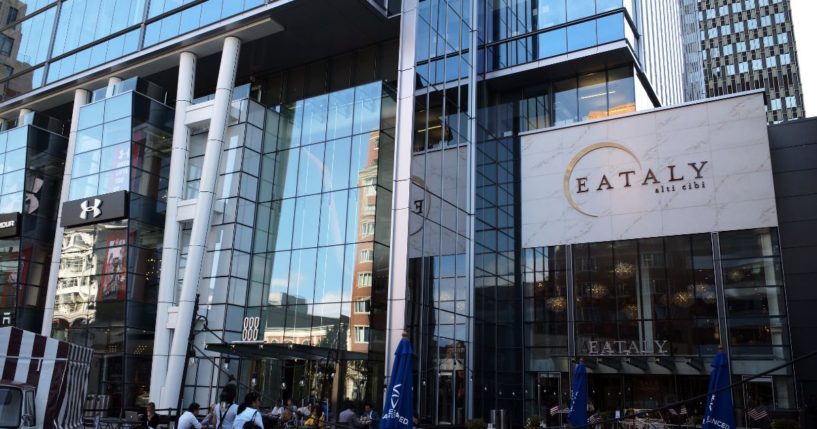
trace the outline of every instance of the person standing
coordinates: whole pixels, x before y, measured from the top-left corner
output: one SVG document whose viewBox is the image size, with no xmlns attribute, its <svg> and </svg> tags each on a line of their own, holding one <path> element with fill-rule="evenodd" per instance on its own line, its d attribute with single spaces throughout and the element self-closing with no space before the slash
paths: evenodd
<svg viewBox="0 0 817 429">
<path fill-rule="evenodd" d="M 357 427 L 359 424 L 355 410 L 353 405 L 351 401 L 347 401 L 345 405 L 345 409 L 340 413 L 338 418 L 338 422 L 341 426 L 352 427 Z"/>
<path fill-rule="evenodd" d="M 255 424 L 257 428 L 264 429 L 264 426 L 261 414 L 258 410 L 260 403 L 260 398 L 257 392 L 249 392 L 245 397 L 244 402 L 237 410 L 237 415 L 234 420 L 233 425 L 233 429 L 242 429 L 245 427 L 245 423 L 251 422 Z"/>
<path fill-rule="evenodd" d="M 156 412 L 155 403 L 149 402 L 146 407 L 146 412 L 143 418 L 143 424 L 146 428 L 151 429 L 157 429 L 159 424 L 159 416 Z"/>
<path fill-rule="evenodd" d="M 236 389 L 234 383 L 226 385 L 221 394 L 219 403 L 215 405 L 213 412 L 214 420 L 214 429 L 234 429 L 234 422 L 238 413 L 238 404 L 235 403 Z"/>
<path fill-rule="evenodd" d="M 201 429 L 202 425 L 201 424 L 196 416 L 200 409 L 199 403 L 192 402 L 189 406 L 185 412 L 179 417 L 178 422 L 177 429 Z"/>
<path fill-rule="evenodd" d="M 376 429 L 379 424 L 379 416 L 377 412 L 373 410 L 370 403 L 366 403 L 364 406 L 364 411 L 361 417 L 361 423 L 365 429 Z"/>
</svg>

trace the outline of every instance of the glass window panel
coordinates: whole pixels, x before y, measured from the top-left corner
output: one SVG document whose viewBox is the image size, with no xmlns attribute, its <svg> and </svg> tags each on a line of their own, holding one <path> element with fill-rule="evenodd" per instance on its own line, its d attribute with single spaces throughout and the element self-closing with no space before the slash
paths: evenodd
<svg viewBox="0 0 817 429">
<path fill-rule="evenodd" d="M 72 178 L 71 181 L 69 195 L 69 201 L 92 196 L 99 194 L 97 192 L 99 176 L 95 174 L 94 175 L 78 178 Z"/>
<path fill-rule="evenodd" d="M 352 134 L 354 104 L 354 87 L 346 90 L 336 92 L 329 94 L 328 118 L 327 139 L 335 139 L 348 136 Z"/>
<path fill-rule="evenodd" d="M 17 193 L 7 194 L 0 197 L 0 212 L 5 213 L 21 212 L 23 204 L 23 195 L 22 191 Z"/>
<path fill-rule="evenodd" d="M 103 194 L 115 192 L 122 190 L 129 190 L 129 168 L 123 168 L 121 169 L 101 173 L 99 176 L 99 194 Z"/>
<path fill-rule="evenodd" d="M 279 150 L 300 146 L 303 118 L 304 102 L 301 100 L 291 104 L 285 105 L 281 107 L 281 112 L 279 124 Z"/>
<path fill-rule="evenodd" d="M 544 33 L 538 35 L 538 58 L 541 59 L 565 53 L 567 48 L 566 31 L 565 27 L 560 29 L 554 30 Z"/>
<path fill-rule="evenodd" d="M 576 122 L 578 119 L 578 111 L 577 84 L 576 79 L 571 78 L 563 81 L 555 82 L 553 86 L 554 90 L 554 103 L 555 125 L 559 126 Z"/>
<path fill-rule="evenodd" d="M 607 11 L 617 9 L 623 7 L 623 3 L 622 0 L 596 0 L 596 7 L 597 13 L 601 13 Z"/>
<path fill-rule="evenodd" d="M 5 167 L 5 161 L 6 157 L 5 153 L 0 153 L 0 174 L 4 173 Z"/>
<path fill-rule="evenodd" d="M 596 32 L 596 24 L 594 20 L 573 25 L 567 28 L 568 51 L 573 51 L 583 49 L 597 45 Z"/>
<path fill-rule="evenodd" d="M 609 16 L 603 17 L 596 20 L 597 26 L 598 44 L 608 43 L 614 41 L 624 39 L 624 27 L 625 23 L 623 14 L 615 14 Z"/>
<path fill-rule="evenodd" d="M 769 257 L 771 258 L 760 258 L 737 260 L 729 260 L 723 261 L 724 288 L 743 287 L 772 286 L 778 286 L 783 284 L 782 268 L 779 258 Z"/>
<path fill-rule="evenodd" d="M 22 191 L 24 187 L 25 183 L 25 169 L 21 169 L 14 172 L 4 174 L 3 177 L 2 189 L 0 189 L 0 193 L 5 194 L 14 193 Z"/>
<path fill-rule="evenodd" d="M 323 186 L 323 191 L 329 191 L 347 188 L 349 184 L 349 172 L 350 164 L 351 138 L 345 138 L 343 139 L 331 141 L 326 143 L 326 147 L 324 163 Z"/>
<path fill-rule="evenodd" d="M 288 292 L 289 282 L 290 252 L 278 252 L 270 254 L 268 258 L 268 272 L 269 290 L 267 299 L 270 304 L 279 305 L 285 304 L 284 295 Z"/>
<path fill-rule="evenodd" d="M 104 102 L 101 101 L 81 107 L 78 124 L 78 128 L 80 130 L 101 124 L 104 118 L 103 111 L 104 113 Z"/>
<path fill-rule="evenodd" d="M 538 22 L 537 29 L 544 29 L 559 24 L 564 23 L 566 19 L 566 13 L 565 0 L 540 0 L 538 8 L 538 17 L 537 15 Z"/>
<path fill-rule="evenodd" d="M 75 155 L 73 161 L 72 172 L 72 176 L 76 177 L 98 172 L 100 167 L 101 155 L 101 150 L 94 150 Z"/>
<path fill-rule="evenodd" d="M 317 256 L 317 270 L 314 303 L 338 303 L 342 301 L 342 283 L 338 278 L 338 274 L 343 272 L 344 258 L 344 246 L 334 246 L 330 247 L 319 248 Z"/>
<path fill-rule="evenodd" d="M 349 173 L 349 186 L 352 187 L 362 186 L 367 178 L 370 179 L 376 177 L 377 161 L 379 141 L 379 133 L 373 133 L 354 136 L 352 140 L 351 163 L 351 169 Z"/>
<path fill-rule="evenodd" d="M 758 287 L 756 288 L 734 288 L 726 289 L 725 292 L 727 303 L 727 312 L 730 317 L 739 316 L 761 316 L 763 315 L 776 316 L 784 315 L 785 311 L 784 298 L 782 292 L 782 288 L 772 287 Z"/>
<path fill-rule="evenodd" d="M 344 243 L 345 236 L 347 205 L 347 191 L 341 191 L 323 194 L 322 198 L 319 244 L 320 246 L 341 244 Z"/>
<path fill-rule="evenodd" d="M 180 25 L 180 33 L 185 33 L 193 30 L 199 27 L 199 21 L 201 16 L 202 10 L 201 6 L 196 6 L 185 10 L 181 12 L 180 17 L 181 22 Z"/>
<path fill-rule="evenodd" d="M 75 153 L 80 153 L 89 150 L 101 148 L 103 126 L 98 126 L 96 127 L 87 129 L 77 132 L 77 139 Z"/>
<path fill-rule="evenodd" d="M 578 19 L 594 15 L 595 13 L 595 0 L 567 0 L 567 17 L 568 21 L 572 21 Z"/>
<path fill-rule="evenodd" d="M 318 230 L 315 226 L 319 224 L 320 214 L 320 195 L 311 196 L 298 198 L 296 205 L 294 214 L 293 243 L 293 249 L 308 247 L 312 247 L 317 246 Z"/>
<path fill-rule="evenodd" d="M 298 177 L 298 195 L 306 195 L 320 192 L 322 186 L 323 174 L 323 161 L 325 145 L 321 143 L 300 148 L 300 159 Z"/>
<path fill-rule="evenodd" d="M 26 126 L 21 126 L 11 130 L 6 133 L 7 137 L 7 145 L 6 150 L 9 151 L 16 149 L 25 147 L 27 145 L 29 128 Z"/>
<path fill-rule="evenodd" d="M 5 162 L 5 172 L 24 168 L 26 164 L 26 148 L 16 150 L 7 152 Z"/>
<path fill-rule="evenodd" d="M 721 253 L 723 259 L 741 258 L 759 256 L 771 256 L 779 254 L 779 246 L 776 229 L 763 228 L 759 229 L 724 232 L 719 234 Z"/>
<path fill-rule="evenodd" d="M 317 249 L 306 249 L 302 250 L 292 251 L 289 281 L 288 298 L 300 301 L 312 302 L 314 294 L 315 276 Z"/>
<path fill-rule="evenodd" d="M 606 74 L 602 72 L 586 75 L 579 77 L 579 87 L 578 91 L 579 107 L 579 115 L 580 121 L 596 119 L 606 117 L 608 110 L 607 103 Z"/>
<path fill-rule="evenodd" d="M 127 93 L 107 99 L 105 102 L 105 106 L 104 121 L 107 122 L 126 117 L 131 114 L 132 98 L 132 93 Z"/>
<path fill-rule="evenodd" d="M 107 146 L 123 142 L 130 141 L 132 129 L 132 122 L 130 117 L 103 124 L 102 145 Z"/>
<path fill-rule="evenodd" d="M 0 153 L 4 153 L 7 149 L 8 135 L 10 134 L 7 132 L 0 132 Z"/>
<path fill-rule="evenodd" d="M 289 198 L 296 195 L 298 172 L 299 149 L 291 149 L 278 152 L 276 156 L 276 175 L 273 188 L 274 192 L 273 199 Z"/>
<path fill-rule="evenodd" d="M 349 200 L 347 206 L 347 210 L 348 210 L 346 218 L 347 225 L 346 230 L 346 242 L 351 243 L 360 241 L 358 238 L 358 234 L 362 220 L 359 216 L 359 199 L 360 189 L 356 188 L 349 191 Z"/>
<path fill-rule="evenodd" d="M 272 250 L 290 249 L 292 245 L 292 239 L 294 220 L 295 199 L 289 199 L 285 200 L 272 202 L 272 211 L 269 229 L 271 236 L 271 241 L 275 247 Z"/>
<path fill-rule="evenodd" d="M 357 134 L 379 129 L 380 127 L 380 115 L 381 85 L 378 81 L 370 84 L 359 86 L 355 90 L 354 127 L 354 133 Z"/>
<path fill-rule="evenodd" d="M 318 142 L 326 140 L 328 98 L 327 94 L 305 100 L 304 105 L 304 118 L 302 142 L 304 145 Z"/>
<path fill-rule="evenodd" d="M 608 113 L 610 116 L 633 112 L 635 111 L 635 82 L 633 76 L 633 71 L 631 67 L 626 67 L 622 68 L 608 70 L 608 97 L 609 109 Z"/>
<path fill-rule="evenodd" d="M 126 167 L 130 165 L 130 143 L 124 143 L 117 145 L 103 148 L 101 151 L 101 164 L 100 171 L 103 171 L 118 168 Z"/>
</svg>

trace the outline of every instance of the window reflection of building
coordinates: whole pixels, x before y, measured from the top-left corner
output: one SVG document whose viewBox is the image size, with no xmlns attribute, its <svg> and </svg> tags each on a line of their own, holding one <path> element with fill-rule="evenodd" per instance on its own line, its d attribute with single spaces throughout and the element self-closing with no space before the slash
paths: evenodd
<svg viewBox="0 0 817 429">
<path fill-rule="evenodd" d="M 590 379 L 590 399 L 598 411 L 656 408 L 705 390 L 707 381 L 705 362 L 712 358 L 721 344 L 727 347 L 734 376 L 746 376 L 757 373 L 774 361 L 781 362 L 789 358 L 785 337 L 784 289 L 776 228 L 653 238 L 525 249 L 522 263 L 525 295 L 526 369 L 531 390 L 540 392 L 528 398 L 533 410 L 568 405 L 567 371 L 559 374 L 561 394 L 543 393 L 541 375 L 556 368 L 569 368 L 569 360 L 584 355 L 593 369 Z M 779 404 L 789 404 L 786 392 L 792 389 L 790 373 L 782 373 L 767 381 L 783 392 Z M 762 398 L 766 383 L 747 387 L 747 398 Z M 723 285 L 722 293 L 727 313 L 718 312 L 719 282 Z M 575 325 L 575 338 L 569 338 L 569 325 Z M 575 352 L 568 351 L 569 341 L 575 341 Z M 558 424 L 559 416 L 553 416 L 547 424 Z M 567 254 L 572 254 L 571 268 L 568 272 Z M 637 349 L 627 349 L 634 341 Z"/>
</svg>

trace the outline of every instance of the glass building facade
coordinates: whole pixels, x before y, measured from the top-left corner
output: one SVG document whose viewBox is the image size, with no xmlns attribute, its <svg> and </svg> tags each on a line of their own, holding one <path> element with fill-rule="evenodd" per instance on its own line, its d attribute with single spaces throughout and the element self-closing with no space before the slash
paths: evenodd
<svg viewBox="0 0 817 429">
<path fill-rule="evenodd" d="M 5 229 L 15 230 L 0 239 L 0 281 L 1 325 L 12 325 L 34 331 L 40 331 L 45 303 L 53 239 L 56 223 L 58 203 L 49 196 L 60 193 L 67 143 L 64 125 L 59 121 L 34 113 L 30 113 L 20 120 L 17 127 L 0 132 L 0 165 L 2 181 L 0 193 L 0 209 L 5 221 L 12 221 L 14 225 Z"/>
<path fill-rule="evenodd" d="M 250 390 L 260 392 L 263 409 L 284 398 L 299 404 L 325 402 L 333 420 L 344 402 L 382 404 L 396 341 L 405 329 L 414 347 L 414 414 L 422 425 L 459 426 L 502 409 L 514 428 L 533 415 L 546 415 L 547 425 L 561 424 L 566 406 L 574 360 L 585 356 L 591 369 L 591 401 L 602 412 L 650 409 L 706 390 L 707 364 L 721 344 L 730 355 L 735 381 L 791 359 L 778 231 L 770 228 L 525 248 L 522 233 L 522 139 L 536 132 L 555 132 L 695 97 L 694 78 L 684 83 L 684 70 L 696 66 L 688 37 L 689 6 L 640 0 L 335 0 L 317 3 L 254 0 L 0 1 L 0 73 L 0 116 L 11 121 L 14 108 L 39 109 L 75 126 L 47 137 L 52 155 L 37 145 L 46 131 L 32 123 L 0 133 L 0 214 L 22 212 L 24 232 L 32 192 L 58 192 L 60 177 L 70 179 L 62 207 L 81 207 L 81 220 L 55 233 L 57 202 L 41 202 L 40 214 L 48 229 L 33 229 L 44 248 L 26 253 L 28 236 L 2 238 L 0 308 L 5 321 L 95 349 L 89 389 L 102 414 L 118 416 L 154 401 L 168 412 L 190 402 L 214 403 L 226 382 L 235 378 L 240 397 Z M 794 374 L 782 370 L 734 394 L 741 407 L 772 400 L 780 410 L 795 407 Z M 53 317 L 45 309 L 46 327 L 40 326 L 47 282 L 33 267 L 47 273 L 51 246 L 59 246 Z M 124 194 L 125 215 L 96 221 L 95 201 Z M 51 182 L 29 179 L 31 161 L 48 159 Z M 72 119 L 69 90 L 91 98 Z M 634 343 L 639 355 L 624 355 Z"/>
<path fill-rule="evenodd" d="M 152 355 L 158 283 L 165 209 L 162 201 L 166 193 L 173 109 L 142 94 L 144 86 L 134 79 L 118 84 L 112 91 L 80 109 L 69 195 L 69 199 L 77 200 L 126 190 L 128 208 L 125 219 L 65 228 L 64 232 L 55 300 L 52 333 L 54 337 L 92 348 L 94 352 L 88 388 L 89 394 L 106 396 L 104 408 L 117 409 L 146 404 L 150 373 L 150 360 L 145 358 Z"/>
</svg>

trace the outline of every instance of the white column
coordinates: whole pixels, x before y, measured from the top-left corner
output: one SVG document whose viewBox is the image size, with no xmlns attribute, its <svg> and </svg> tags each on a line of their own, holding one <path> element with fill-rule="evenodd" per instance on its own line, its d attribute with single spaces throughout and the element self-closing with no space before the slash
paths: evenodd
<svg viewBox="0 0 817 429">
<path fill-rule="evenodd" d="M 108 78 L 106 93 L 106 98 L 110 97 L 114 95 L 114 91 L 115 85 L 116 85 L 122 82 L 121 78 L 114 76 L 112 76 Z"/>
<path fill-rule="evenodd" d="M 18 124 L 16 125 L 20 126 L 25 124 L 24 121 L 25 117 L 30 113 L 32 113 L 32 110 L 24 108 L 19 111 L 18 118 Z"/>
<path fill-rule="evenodd" d="M 391 223 L 391 246 L 390 251 L 387 326 L 385 350 L 385 380 L 389 379 L 394 359 L 394 353 L 401 339 L 405 327 L 406 295 L 409 249 L 409 235 L 412 144 L 413 134 L 415 57 L 414 45 L 417 17 L 417 0 L 404 0 L 402 4 L 400 46 L 396 116 L 396 137 L 394 145 L 394 160 Z"/>
<path fill-rule="evenodd" d="M 186 355 L 189 335 L 192 328 L 192 320 L 195 310 L 195 301 L 204 260 L 207 237 L 211 222 L 219 162 L 226 130 L 241 42 L 237 37 L 227 37 L 224 42 L 207 142 L 205 148 L 205 154 L 190 241 L 179 304 L 176 328 L 173 337 L 168 366 L 165 388 L 159 408 L 168 408 L 175 407 L 180 396 L 183 368 L 186 363 Z"/>
<path fill-rule="evenodd" d="M 185 168 L 189 143 L 189 130 L 185 123 L 186 112 L 193 99 L 196 68 L 196 55 L 184 51 L 180 56 L 170 167 L 165 225 L 163 241 L 162 262 L 157 303 L 157 309 L 150 388 L 150 398 L 152 402 L 159 403 L 166 376 L 171 334 L 167 326 L 169 309 L 172 304 L 175 296 L 181 233 L 180 225 L 177 221 L 178 203 L 181 199 L 184 184 Z"/>
<path fill-rule="evenodd" d="M 79 116 L 80 107 L 90 102 L 90 92 L 83 89 L 77 89 L 75 93 L 67 148 L 65 166 L 61 189 L 60 201 L 51 261 L 42 327 L 42 335 L 50 336 L 52 327 L 57 283 L 59 271 L 64 229 L 60 226 L 62 215 L 62 203 L 68 201 L 71 176 Z"/>
</svg>

